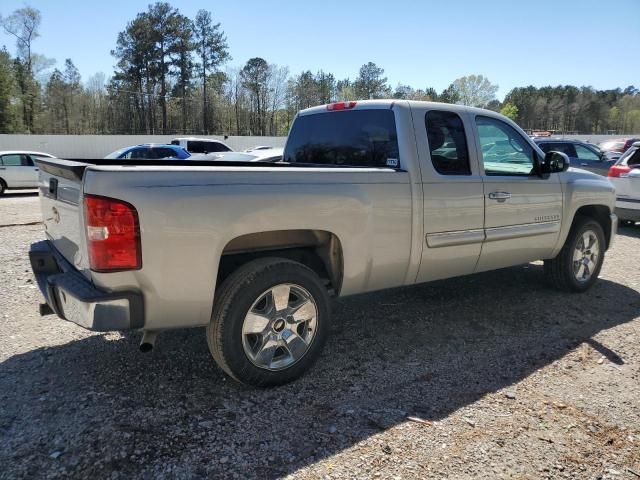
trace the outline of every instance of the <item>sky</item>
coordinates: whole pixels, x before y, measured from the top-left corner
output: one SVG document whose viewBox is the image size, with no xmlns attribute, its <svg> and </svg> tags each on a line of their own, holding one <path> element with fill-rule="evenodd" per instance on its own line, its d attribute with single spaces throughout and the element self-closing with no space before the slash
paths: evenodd
<svg viewBox="0 0 640 480">
<path fill-rule="evenodd" d="M 227 66 L 240 68 L 249 58 L 259 56 L 272 63 L 289 67 L 291 74 L 322 69 L 335 75 L 337 79 L 355 78 L 361 65 L 371 61 L 383 68 L 391 86 L 401 83 L 417 88 L 433 87 L 440 92 L 458 77 L 471 74 L 482 74 L 499 87 L 498 97 L 503 98 L 513 87 L 568 84 L 606 89 L 640 84 L 640 0 L 413 0 L 376 1 L 322 0 L 316 2 L 248 0 L 175 0 L 170 3 L 192 19 L 200 8 L 209 10 L 226 33 L 232 59 Z M 55 59 L 59 67 L 70 57 L 85 79 L 98 72 L 112 75 L 115 60 L 109 53 L 115 46 L 117 35 L 136 14 L 145 10 L 150 1 L 126 0 L 30 0 L 1 0 L 0 15 L 5 16 L 27 4 L 42 12 L 41 36 L 33 44 L 33 51 Z M 15 40 L 1 31 L 0 43 L 15 53 Z"/>
</svg>

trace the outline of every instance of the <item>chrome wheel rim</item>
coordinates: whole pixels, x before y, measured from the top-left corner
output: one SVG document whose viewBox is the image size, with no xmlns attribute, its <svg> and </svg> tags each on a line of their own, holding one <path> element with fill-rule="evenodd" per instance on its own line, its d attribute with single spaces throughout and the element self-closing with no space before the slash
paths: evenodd
<svg viewBox="0 0 640 480">
<path fill-rule="evenodd" d="M 575 278 L 580 282 L 586 282 L 592 277 L 598 263 L 600 251 L 599 243 L 597 235 L 591 230 L 586 230 L 581 236 L 576 243 L 573 258 L 573 270 Z"/>
<path fill-rule="evenodd" d="M 242 342 L 244 351 L 251 363 L 260 368 L 273 371 L 281 370 L 289 367 L 296 363 L 307 353 L 316 334 L 318 311 L 316 303 L 310 293 L 300 285 L 286 283 L 274 286 L 262 293 L 250 307 L 243 322 L 242 331 Z"/>
</svg>

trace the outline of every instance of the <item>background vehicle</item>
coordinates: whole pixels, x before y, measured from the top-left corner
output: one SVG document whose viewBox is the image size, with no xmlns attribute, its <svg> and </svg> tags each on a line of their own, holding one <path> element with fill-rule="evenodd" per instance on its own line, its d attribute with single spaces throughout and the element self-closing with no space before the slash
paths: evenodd
<svg viewBox="0 0 640 480">
<path fill-rule="evenodd" d="M 640 141 L 640 138 L 623 138 L 621 139 L 615 139 L 609 140 L 599 144 L 599 148 L 603 151 L 608 152 L 610 151 L 622 153 L 626 152 L 634 143 Z"/>
<path fill-rule="evenodd" d="M 136 146 L 126 147 L 113 152 L 105 157 L 107 159 L 186 159 L 192 156 L 182 147 L 174 145 L 154 144 L 142 144 Z"/>
<path fill-rule="evenodd" d="M 486 271 L 543 259 L 548 280 L 558 289 L 582 293 L 595 282 L 617 227 L 614 188 L 606 178 L 581 170 L 568 170 L 567 156 L 553 151 L 545 155 L 514 122 L 495 112 L 451 104 L 384 100 L 336 103 L 304 110 L 295 117 L 281 162 L 167 161 L 93 161 L 41 160 L 41 208 L 49 240 L 32 245 L 31 264 L 47 303 L 41 308 L 92 330 L 143 329 L 142 349 L 150 350 L 158 330 L 207 325 L 207 340 L 214 359 L 233 378 L 251 385 L 275 385 L 294 380 L 310 367 L 318 357 L 330 329 L 329 297 L 349 295 Z"/>
<path fill-rule="evenodd" d="M 230 147 L 223 142 L 215 140 L 190 137 L 183 137 L 172 140 L 171 144 L 180 146 L 191 153 L 200 153 L 205 154 L 212 153 L 233 151 Z"/>
<path fill-rule="evenodd" d="M 535 138 L 534 142 L 540 147 L 543 152 L 556 151 L 566 154 L 569 158 L 571 166 L 588 170 L 601 175 L 606 175 L 610 167 L 615 163 L 616 159 L 610 157 L 607 153 L 600 150 L 595 146 L 591 144 L 574 140 L 562 140 L 550 138 Z"/>
<path fill-rule="evenodd" d="M 616 188 L 616 211 L 621 225 L 631 225 L 635 222 L 640 221 L 640 142 L 636 142 L 627 150 L 614 166 L 611 167 L 608 174 L 610 180 Z"/>
<path fill-rule="evenodd" d="M 277 162 L 282 160 L 283 148 L 271 148 L 267 149 L 255 150 L 244 152 L 225 152 L 214 155 L 209 155 L 208 158 L 221 161 L 255 162 Z"/>
<path fill-rule="evenodd" d="M 0 151 L 0 195 L 9 189 L 30 189 L 37 188 L 38 184 L 38 167 L 34 164 L 34 159 L 41 158 L 55 158 L 54 156 L 46 153 L 29 151 Z"/>
</svg>

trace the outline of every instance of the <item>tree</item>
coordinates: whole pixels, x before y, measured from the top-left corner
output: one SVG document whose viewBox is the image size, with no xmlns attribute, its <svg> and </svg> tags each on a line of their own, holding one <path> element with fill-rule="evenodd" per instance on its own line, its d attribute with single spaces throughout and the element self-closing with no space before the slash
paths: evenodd
<svg viewBox="0 0 640 480">
<path fill-rule="evenodd" d="M 12 101 L 14 95 L 15 81 L 13 74 L 11 57 L 5 48 L 0 51 L 0 133 L 12 133 L 15 125 L 15 110 Z"/>
<path fill-rule="evenodd" d="M 458 101 L 464 105 L 479 107 L 485 107 L 489 102 L 495 98 L 495 95 L 499 87 L 493 84 L 486 78 L 481 75 L 469 75 L 455 80 L 452 85 L 458 97 Z"/>
<path fill-rule="evenodd" d="M 225 35 L 220 26 L 220 23 L 213 23 L 211 13 L 205 10 L 199 10 L 196 16 L 194 29 L 196 49 L 200 62 L 199 66 L 201 74 L 200 75 L 203 87 L 203 129 L 206 133 L 209 128 L 207 103 L 208 99 L 206 89 L 208 72 L 212 72 L 217 71 L 218 67 L 231 58 L 228 51 L 228 47 Z"/>
<path fill-rule="evenodd" d="M 176 24 L 176 41 L 173 53 L 175 57 L 172 62 L 175 66 L 177 70 L 177 81 L 175 85 L 175 90 L 181 96 L 182 110 L 182 132 L 187 134 L 187 91 L 190 86 L 194 65 L 192 59 L 192 53 L 195 49 L 195 45 L 192 40 L 193 36 L 193 24 L 190 19 L 179 14 L 175 20 Z"/>
<path fill-rule="evenodd" d="M 356 96 L 362 99 L 366 99 L 385 98 L 391 96 L 391 92 L 390 88 L 387 84 L 387 78 L 383 76 L 384 70 L 372 62 L 369 62 L 360 68 L 359 75 L 354 84 Z"/>
<path fill-rule="evenodd" d="M 458 102 L 460 100 L 460 96 L 458 91 L 454 84 L 450 84 L 447 88 L 443 90 L 439 97 L 439 101 L 445 103 L 449 103 L 453 104 Z"/>
<path fill-rule="evenodd" d="M 517 119 L 518 115 L 518 107 L 512 103 L 505 103 L 500 110 L 500 113 L 515 121 Z"/>
<path fill-rule="evenodd" d="M 248 60 L 246 64 L 240 72 L 243 87 L 247 89 L 250 95 L 252 112 L 250 123 L 250 127 L 252 130 L 252 134 L 265 135 L 265 101 L 269 67 L 268 63 L 263 58 L 255 57 Z"/>
<path fill-rule="evenodd" d="M 23 122 L 29 132 L 34 131 L 36 105 L 40 88 L 34 77 L 32 44 L 34 40 L 40 36 L 38 31 L 41 21 L 41 15 L 39 10 L 29 7 L 25 7 L 15 11 L 6 18 L 0 18 L 0 22 L 5 32 L 16 38 L 17 56 L 15 66 L 18 71 L 17 81 L 21 94 Z"/>
</svg>

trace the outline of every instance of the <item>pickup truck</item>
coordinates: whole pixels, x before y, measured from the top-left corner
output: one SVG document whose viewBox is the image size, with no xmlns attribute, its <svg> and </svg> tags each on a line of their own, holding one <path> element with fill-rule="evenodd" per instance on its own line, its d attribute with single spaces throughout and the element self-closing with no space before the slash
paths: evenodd
<svg viewBox="0 0 640 480">
<path fill-rule="evenodd" d="M 46 240 L 33 244 L 30 253 L 32 267 L 45 300 L 40 310 L 96 331 L 135 329 L 143 331 L 141 350 L 151 350 L 158 332 L 168 329 L 205 326 L 211 355 L 226 373 L 242 383 L 259 386 L 281 385 L 298 377 L 318 358 L 330 328 L 330 298 L 397 287 L 544 260 L 544 270 L 554 288 L 584 293 L 596 280 L 617 228 L 614 188 L 607 178 L 569 167 L 568 157 L 555 151 L 544 154 L 514 122 L 492 111 L 439 103 L 382 100 L 334 103 L 299 111 L 292 125 L 281 162 L 273 164 L 197 161 L 187 163 L 168 160 L 110 160 L 74 161 L 39 158 L 39 185 Z"/>
</svg>

